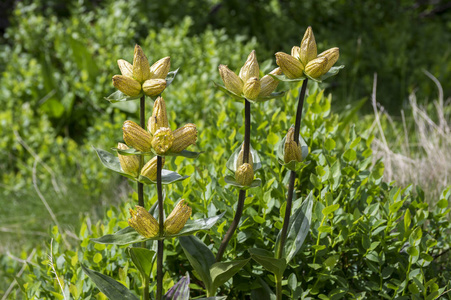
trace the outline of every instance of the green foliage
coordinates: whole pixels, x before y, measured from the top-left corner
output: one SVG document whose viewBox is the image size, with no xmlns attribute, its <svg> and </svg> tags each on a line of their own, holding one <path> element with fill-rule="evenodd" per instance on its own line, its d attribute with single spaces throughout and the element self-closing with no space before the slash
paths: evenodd
<svg viewBox="0 0 451 300">
<path fill-rule="evenodd" d="M 173 70 L 180 67 L 180 73 L 165 93 L 171 128 L 194 121 L 199 127 L 197 150 L 205 152 L 194 161 L 168 156 L 166 167 L 190 178 L 166 187 L 166 212 L 183 197 L 193 209 L 193 220 L 216 217 L 221 211 L 226 213 L 215 226 L 193 236 L 165 240 L 164 289 L 168 290 L 188 271 L 191 275 L 191 297 L 202 297 L 207 293 L 239 298 L 264 299 L 276 285 L 273 273 L 283 277 L 285 296 L 290 298 L 351 299 L 434 299 L 450 287 L 450 256 L 449 188 L 437 199 L 426 199 L 421 190 L 403 189 L 383 181 L 384 163 L 373 161 L 370 130 L 349 124 L 363 101 L 341 116 L 331 112 L 331 96 L 326 96 L 315 82 L 310 85 L 301 131 L 309 154 L 297 177 L 292 223 L 286 249 L 287 260 L 273 258 L 285 211 L 285 198 L 289 169 L 278 164 L 277 143 L 283 139 L 293 119 L 297 91 L 293 88 L 284 97 L 252 105 L 252 146 L 259 154 L 262 168 L 255 172 L 261 186 L 249 190 L 242 219 L 226 253 L 228 262 L 214 264 L 214 254 L 234 214 L 236 191 L 226 184 L 227 160 L 240 145 L 244 135 L 242 105 L 213 87 L 213 81 L 219 82 L 217 67 L 221 62 L 236 70 L 250 51 L 259 44 L 235 33 L 255 34 L 257 27 L 267 39 L 258 38 L 264 58 L 278 45 L 288 52 L 288 47 L 299 43 L 299 18 L 280 22 L 270 22 L 268 16 L 282 17 L 285 11 L 295 9 L 301 13 L 315 12 L 302 19 L 316 27 L 318 36 L 332 36 L 324 45 L 342 45 L 343 62 L 350 66 L 340 72 L 349 82 L 347 95 L 359 95 L 371 76 L 374 65 L 380 65 L 385 72 L 402 69 L 400 80 L 407 81 L 403 70 L 428 64 L 433 55 L 417 57 L 415 51 L 409 53 L 411 60 L 402 55 L 380 60 L 380 53 L 393 53 L 389 49 L 406 47 L 413 37 L 426 38 L 425 32 L 442 31 L 432 22 L 417 30 L 407 30 L 409 16 L 395 15 L 401 7 L 359 5 L 371 8 L 373 18 L 363 15 L 347 18 L 344 2 L 327 1 L 323 3 L 231 2 L 220 4 L 218 16 L 231 7 L 255 15 L 227 23 L 227 29 L 214 30 L 203 27 L 215 13 L 199 18 L 178 18 L 181 10 L 195 12 L 215 2 L 201 2 L 197 8 L 189 7 L 193 2 L 170 1 L 158 12 L 154 8 L 158 2 L 116 1 L 90 12 L 75 4 L 71 16 L 62 19 L 42 14 L 36 5 L 18 5 L 5 38 L 8 43 L 1 46 L 0 104 L 4 109 L 0 114 L 2 134 L 0 138 L 1 197 L 10 201 L 0 209 L 4 222 L 15 234 L 11 240 L 28 241 L 28 234 L 38 231 L 38 237 L 49 243 L 50 237 L 44 232 L 53 222 L 36 217 L 48 214 L 37 195 L 35 185 L 48 200 L 62 226 L 52 228 L 54 272 L 48 264 L 49 245 L 38 246 L 22 274 L 20 261 L 3 255 L 0 260 L 1 277 L 8 279 L 0 287 L 3 293 L 17 274 L 17 284 L 8 299 L 63 299 L 63 293 L 75 299 L 107 299 L 83 271 L 82 263 L 96 275 L 108 276 L 132 291 L 143 287 L 141 272 L 151 273 L 151 285 L 155 280 L 154 258 L 150 255 L 126 250 L 125 246 L 100 244 L 91 241 L 127 228 L 128 208 L 138 201 L 135 193 L 128 199 L 117 199 L 119 178 L 101 165 L 90 145 L 107 149 L 120 140 L 122 120 L 136 118 L 137 104 L 133 100 L 111 104 L 102 98 L 111 93 L 110 77 L 118 71 L 115 62 L 117 58 L 132 59 L 131 46 L 139 39 L 151 62 L 171 54 Z M 406 39 L 394 40 L 391 36 L 397 16 L 404 27 Z M 370 30 L 367 37 L 355 37 L 355 28 L 369 29 L 367 22 L 384 25 Z M 77 214 L 90 210 L 90 206 L 98 206 L 99 221 Z M 335 28 L 321 28 L 314 16 L 327 16 Z M 202 250 L 204 262 L 183 250 L 193 245 Z M 156 204 L 156 190 L 147 188 L 146 205 Z M 31 252 L 26 247 L 18 257 L 25 261 Z M 263 12 L 253 9 L 248 3 L 264 5 Z M 440 62 L 445 54 L 436 55 L 434 62 L 445 68 Z M 262 62 L 261 69 L 271 70 L 271 62 Z M 148 248 L 155 252 L 157 243 L 147 241 Z M 385 11 L 391 11 L 388 24 L 383 22 Z M 381 37 L 374 48 L 370 36 Z M 335 29 L 348 36 L 344 43 Z M 281 83 L 278 90 L 288 90 L 288 83 Z M 400 83 L 394 80 L 387 85 L 388 90 Z M 164 21 L 174 26 L 158 28 Z M 272 44 L 276 38 L 288 44 Z M 361 47 L 355 47 L 356 38 L 362 41 Z M 61 292 L 56 275 L 64 287 Z M 218 17 L 215 26 L 225 21 Z M 252 23 L 250 27 L 243 26 L 244 21 Z M 177 2 L 180 10 L 172 10 Z"/>
</svg>

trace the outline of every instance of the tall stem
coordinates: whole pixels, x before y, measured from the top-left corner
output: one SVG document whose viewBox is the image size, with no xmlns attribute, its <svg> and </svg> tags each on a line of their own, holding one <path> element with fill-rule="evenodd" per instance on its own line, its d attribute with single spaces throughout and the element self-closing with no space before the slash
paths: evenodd
<svg viewBox="0 0 451 300">
<path fill-rule="evenodd" d="M 294 188 L 296 176 L 296 171 L 290 171 L 290 176 L 287 196 L 287 200 L 283 226 L 281 233 L 280 241 L 276 250 L 276 258 L 280 259 L 282 256 L 291 214 L 292 202 L 294 192 Z M 299 136 L 302 113 L 304 101 L 308 79 L 306 78 L 303 82 L 299 96 L 295 122 L 294 139 L 297 144 L 299 144 Z M 283 292 L 282 283 L 282 276 L 277 276 L 276 281 L 276 295 L 277 300 L 281 300 Z"/>
<path fill-rule="evenodd" d="M 140 125 L 144 130 L 145 128 L 145 96 L 140 97 Z M 144 202 L 143 183 L 139 183 L 137 184 L 138 190 L 138 205 L 144 207 Z M 144 157 L 142 154 L 140 157 L 140 170 L 144 164 Z M 145 243 L 143 243 L 143 247 L 145 247 Z"/>
<path fill-rule="evenodd" d="M 140 125 L 144 130 L 145 128 L 145 96 L 140 97 Z M 138 202 L 139 206 L 144 207 L 145 207 L 144 200 L 144 187 L 143 183 L 138 182 L 137 184 L 138 194 Z M 143 279 L 144 283 L 143 296 L 143 300 L 148 300 L 149 298 L 149 278 L 146 277 L 148 276 L 144 276 Z M 140 171 L 144 164 L 144 156 L 140 154 L 140 169 L 139 167 Z M 142 242 L 141 245 L 142 248 L 146 248 L 146 242 Z"/>
<path fill-rule="evenodd" d="M 281 259 L 282 255 L 284 246 L 286 238 L 291 212 L 292 202 L 294 191 L 294 187 L 296 176 L 296 172 L 291 170 L 287 196 L 287 200 L 285 213 L 283 225 L 280 242 L 276 253 L 276 257 Z M 297 144 L 299 144 L 299 136 L 302 113 L 304 101 L 308 79 L 304 79 L 298 101 L 294 133 L 294 139 Z"/>
<path fill-rule="evenodd" d="M 159 235 L 163 237 L 164 229 L 164 206 L 163 202 L 162 179 L 162 165 L 163 165 L 161 156 L 157 156 L 157 185 L 158 199 L 159 221 Z M 164 240 L 158 240 L 157 257 L 157 288 L 156 299 L 161 300 L 162 296 L 163 288 L 163 269 L 162 271 L 163 262 Z"/>
<path fill-rule="evenodd" d="M 235 232 L 241 218 L 244 207 L 244 203 L 246 196 L 246 190 L 240 190 L 239 195 L 235 216 L 231 224 L 222 241 L 217 254 L 216 259 L 216 263 L 221 261 L 228 244 L 234 233 Z M 250 155 L 250 129 L 251 125 L 250 103 L 246 98 L 245 100 L 245 128 L 243 154 L 243 163 L 248 163 Z"/>
</svg>

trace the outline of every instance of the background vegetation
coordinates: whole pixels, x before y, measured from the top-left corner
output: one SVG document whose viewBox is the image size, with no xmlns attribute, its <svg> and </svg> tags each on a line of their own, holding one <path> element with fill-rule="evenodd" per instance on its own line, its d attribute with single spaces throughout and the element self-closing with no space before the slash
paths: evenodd
<svg viewBox="0 0 451 300">
<path fill-rule="evenodd" d="M 23 297 L 18 286 L 26 287 L 28 298 L 62 297 L 47 262 L 50 238 L 54 238 L 54 263 L 72 297 L 85 299 L 98 293 L 80 271 L 78 261 L 86 260 L 88 266 L 111 275 L 128 284 L 140 285 L 139 276 L 125 277 L 123 269 L 134 268 L 125 254 L 110 246 L 100 249 L 88 240 L 123 226 L 127 210 L 136 198 L 127 182 L 103 168 L 92 150 L 91 145 L 106 149 L 122 138 L 121 126 L 124 119 L 136 119 L 136 103 L 110 105 L 102 98 L 112 92 L 111 77 L 119 72 L 116 63 L 117 58 L 132 59 L 132 46 L 139 42 L 151 61 L 170 54 L 173 67 L 182 69 L 165 94 L 174 128 L 187 122 L 196 122 L 200 132 L 198 149 L 207 152 L 193 164 L 180 160 L 170 162 L 174 170 L 192 176 L 188 181 L 176 185 L 167 193 L 174 202 L 181 197 L 188 198 L 197 218 L 227 210 L 227 214 L 217 228 L 201 237 L 217 246 L 226 221 L 231 219 L 235 194 L 224 187 L 225 162 L 242 138 L 241 104 L 233 102 L 213 87 L 213 81 L 220 82 L 217 66 L 222 63 L 236 70 L 251 50 L 256 49 L 262 70 L 271 70 L 275 63 L 273 53 L 289 50 L 300 42 L 305 28 L 311 24 L 321 50 L 338 45 L 341 53 L 340 62 L 347 67 L 326 86 L 326 98 L 316 86 L 311 88 L 303 133 L 312 151 L 312 164 L 304 171 L 299 190 L 304 197 L 312 190 L 318 202 L 312 233 L 291 269 L 296 271 L 296 284 L 289 283 L 293 293 L 301 293 L 314 286 L 317 292 L 331 297 L 342 293 L 363 297 L 384 293 L 392 297 L 396 292 L 394 288 L 406 282 L 406 290 L 413 295 L 426 291 L 425 298 L 449 283 L 449 226 L 446 211 L 449 189 L 441 193 L 449 183 L 450 109 L 448 97 L 451 91 L 451 12 L 444 1 L 387 1 L 383 3 L 355 1 L 134 1 L 66 1 L 28 1 L 5 4 L 8 20 L 0 48 L 0 167 L 1 171 L 0 192 L 0 278 L 0 291 L 13 299 Z M 273 237 L 282 220 L 279 200 L 283 199 L 285 170 L 280 168 L 274 156 L 274 146 L 284 135 L 295 106 L 295 91 L 281 101 L 266 103 L 253 110 L 253 139 L 262 142 L 254 146 L 265 159 L 266 166 L 260 175 L 264 187 L 246 202 L 247 209 L 230 257 L 246 255 L 246 247 L 272 247 L 273 240 L 261 240 L 262 236 Z M 190 268 L 177 242 L 173 241 L 173 250 L 168 259 L 167 288 Z M 329 219 L 330 229 L 319 235 L 318 228 L 323 223 L 322 206 L 340 204 L 340 209 Z M 236 296 L 251 292 L 241 285 L 232 294 L 230 282 L 222 292 Z M 356 233 L 346 239 L 343 230 L 354 221 Z M 441 89 L 423 73 L 424 68 L 441 82 Z M 377 95 L 372 98 L 374 73 L 378 74 Z M 248 270 L 235 281 L 256 277 Z M 413 264 L 416 272 L 406 279 L 406 268 Z M 254 288 L 272 284 L 269 276 L 266 283 L 256 282 Z M 155 202 L 154 191 L 149 190 L 148 201 Z M 31 263 L 22 271 L 23 263 L 29 256 Z M 320 272 L 320 277 L 309 279 L 311 272 Z M 398 231 L 397 243 L 389 236 Z M 407 210 L 413 220 L 407 225 Z M 387 224 L 377 223 L 375 219 L 386 220 Z"/>
</svg>

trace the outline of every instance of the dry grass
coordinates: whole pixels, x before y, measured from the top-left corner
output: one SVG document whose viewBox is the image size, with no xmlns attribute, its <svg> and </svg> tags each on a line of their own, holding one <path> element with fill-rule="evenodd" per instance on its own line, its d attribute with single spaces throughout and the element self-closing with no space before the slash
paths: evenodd
<svg viewBox="0 0 451 300">
<path fill-rule="evenodd" d="M 376 101 L 377 74 L 374 78 L 372 101 L 375 117 L 372 127 L 377 127 L 372 147 L 375 159 L 382 158 L 386 167 L 384 177 L 386 181 L 396 181 L 398 185 L 405 186 L 410 184 L 421 187 L 425 192 L 426 199 L 431 203 L 438 201 L 442 191 L 446 186 L 450 185 L 451 173 L 451 98 L 444 100 L 443 90 L 438 80 L 428 72 L 424 72 L 438 87 L 438 99 L 431 104 L 424 106 L 419 105 L 414 92 L 409 97 L 410 108 L 406 111 L 401 111 L 401 121 L 396 122 Z"/>
</svg>

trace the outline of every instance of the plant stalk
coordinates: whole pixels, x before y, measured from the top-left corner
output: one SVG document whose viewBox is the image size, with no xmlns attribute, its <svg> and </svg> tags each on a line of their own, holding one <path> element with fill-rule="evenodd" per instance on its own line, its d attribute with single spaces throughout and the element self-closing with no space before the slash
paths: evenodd
<svg viewBox="0 0 451 300">
<path fill-rule="evenodd" d="M 283 253 L 288 227 L 290 220 L 294 188 L 296 177 L 296 171 L 290 171 L 290 176 L 287 196 L 287 200 L 283 226 L 281 233 L 280 241 L 276 250 L 276 258 L 280 259 Z M 295 123 L 294 138 L 295 142 L 299 145 L 299 134 L 303 108 L 308 79 L 306 78 L 303 82 L 299 96 Z M 282 276 L 277 276 L 276 281 L 276 296 L 277 300 L 281 300 L 283 292 L 282 283 Z"/>
<path fill-rule="evenodd" d="M 162 165 L 163 165 L 161 156 L 157 156 L 157 185 L 158 199 L 159 221 L 159 235 L 163 237 L 164 231 L 164 206 L 163 202 L 162 179 Z M 158 240 L 157 257 L 157 285 L 156 300 L 162 300 L 163 284 L 163 258 L 164 244 L 164 240 Z"/>
<path fill-rule="evenodd" d="M 233 220 L 220 245 L 216 258 L 216 263 L 221 261 L 228 244 L 234 233 L 235 232 L 241 218 L 244 207 L 244 203 L 246 196 L 246 190 L 240 190 L 238 202 L 234 219 Z M 243 163 L 248 163 L 250 155 L 250 129 L 251 125 L 250 102 L 245 98 L 245 128 L 243 154 Z"/>
<path fill-rule="evenodd" d="M 145 128 L 145 96 L 140 97 L 140 125 L 144 130 Z M 137 184 L 138 196 L 138 205 L 142 207 L 145 207 L 144 200 L 144 187 L 143 183 L 138 182 Z M 149 300 L 149 278 L 146 276 L 143 277 L 144 286 L 143 293 L 142 291 L 143 296 L 143 300 Z M 140 154 L 140 167 L 139 167 L 141 170 L 144 164 L 144 156 Z M 146 248 L 146 242 L 142 242 L 141 245 L 142 248 Z"/>
<path fill-rule="evenodd" d="M 287 201 L 284 219 L 283 226 L 281 234 L 280 242 L 276 253 L 276 257 L 281 259 L 282 255 L 286 237 L 289 223 L 291 214 L 292 201 L 294 192 L 294 187 L 296 176 L 296 172 L 291 170 L 287 197 Z M 304 101 L 308 79 L 305 79 L 302 84 L 301 91 L 299 96 L 296 116 L 294 136 L 294 139 L 297 144 L 299 144 L 299 137 L 300 127 L 302 115 Z"/>
</svg>

